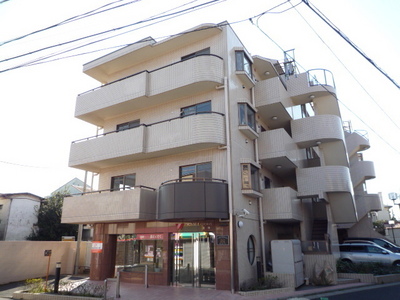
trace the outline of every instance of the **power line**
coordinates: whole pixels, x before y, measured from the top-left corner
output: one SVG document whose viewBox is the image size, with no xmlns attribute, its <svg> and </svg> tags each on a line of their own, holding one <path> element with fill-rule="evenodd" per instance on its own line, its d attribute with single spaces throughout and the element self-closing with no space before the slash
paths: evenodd
<svg viewBox="0 0 400 300">
<path fill-rule="evenodd" d="M 377 102 L 361 83 L 336 54 L 322 38 L 318 33 L 296 8 L 295 10 L 303 20 L 317 36 L 322 42 L 330 51 L 351 76 L 364 91 L 370 98 L 379 108 L 392 123 L 400 130 L 400 128 L 398 124 L 393 120 Z M 294 5 L 293 8 L 295 8 Z"/>
<path fill-rule="evenodd" d="M 125 0 L 116 0 L 116 1 L 106 4 L 95 9 L 79 15 L 74 16 L 53 25 L 37 30 L 32 32 L 12 39 L 4 42 L 1 42 L 0 45 L 1 46 L 27 37 L 50 29 L 75 21 L 107 11 L 113 9 L 130 4 L 136 2 L 140 1 L 142 0 L 137 0 L 133 1 L 104 10 L 96 12 L 96 11 L 113 4 Z"/>
<path fill-rule="evenodd" d="M 314 6 L 315 8 L 311 7 L 311 6 L 308 0 L 301 0 L 318 16 L 332 29 L 341 37 L 371 64 L 381 73 L 388 79 L 399 89 L 400 89 L 400 85 L 396 83 L 396 81 L 392 78 L 382 69 L 369 57 L 353 42 L 342 32 L 340 31 L 338 27 L 333 24 L 327 17 Z"/>
<path fill-rule="evenodd" d="M 37 58 L 32 61 L 28 62 L 6 69 L 0 70 L 0 73 L 28 66 L 39 64 L 41 60 L 44 60 L 52 57 L 58 55 L 78 49 L 96 43 L 124 34 L 161 22 L 165 21 L 196 10 L 213 5 L 217 4 L 221 1 L 227 1 L 225 0 L 215 0 L 195 6 L 189 7 L 189 8 L 165 15 L 165 13 L 187 5 L 191 3 L 198 1 L 195 0 L 166 11 L 157 15 L 153 16 L 148 19 L 136 22 L 135 24 L 138 24 L 156 20 L 158 21 L 134 29 L 118 34 L 88 43 L 75 47 L 71 49 L 60 51 L 62 52 L 53 53 L 43 57 Z M 157 20 L 164 17 L 169 17 L 161 20 Z M 132 24 L 124 26 L 124 27 L 128 27 L 132 25 Z M 91 52 L 96 52 L 99 50 L 95 50 Z M 90 53 L 89 51 L 85 54 Z M 175 35 L 182 34 L 180 33 Z M 135 43 L 131 43 L 130 45 Z"/>
<path fill-rule="evenodd" d="M 72 40 L 54 45 L 49 46 L 35 50 L 29 52 L 5 59 L 1 60 L 0 63 L 12 60 L 19 58 L 39 52 L 68 44 L 79 41 L 89 38 L 94 37 L 108 33 L 118 31 L 125 28 L 144 23 L 158 19 L 167 17 L 178 14 L 183 12 L 188 11 L 214 3 L 226 0 L 210 0 L 210 1 L 194 6 L 175 12 L 164 15 L 158 16 L 153 17 L 126 25 L 97 33 L 82 37 Z"/>
</svg>

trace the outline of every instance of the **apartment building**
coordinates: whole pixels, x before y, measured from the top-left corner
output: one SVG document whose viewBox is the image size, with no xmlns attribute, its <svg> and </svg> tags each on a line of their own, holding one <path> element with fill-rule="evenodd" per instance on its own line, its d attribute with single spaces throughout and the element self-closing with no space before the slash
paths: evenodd
<svg viewBox="0 0 400 300">
<path fill-rule="evenodd" d="M 373 175 L 363 176 L 359 153 L 369 141 L 357 132 L 344 133 L 332 74 L 326 70 L 314 70 L 297 74 L 294 60 L 286 53 L 284 62 L 250 55 L 228 23 L 204 24 L 161 41 L 147 38 L 85 64 L 82 71 L 100 82 L 101 86 L 77 96 L 75 116 L 101 129 L 96 135 L 72 142 L 69 166 L 99 174 L 99 190 L 65 199 L 62 218 L 63 223 L 92 224 L 94 229 L 90 279 L 99 280 L 114 276 L 116 269 L 121 270 L 121 280 L 143 283 L 146 275 L 149 284 L 166 285 L 185 285 L 238 291 L 241 285 L 263 275 L 271 258 L 270 241 L 278 239 L 301 239 L 305 255 L 321 254 L 335 258 L 338 253 L 334 246 L 358 221 L 356 204 L 377 201 L 360 188 L 360 199 L 355 198 L 354 187 Z M 348 145 L 356 159 L 350 164 L 348 157 Z M 362 215 L 374 207 L 365 205 L 362 209 Z M 373 165 L 368 163 L 368 171 L 373 172 Z M 351 176 L 353 166 L 358 176 Z"/>
</svg>

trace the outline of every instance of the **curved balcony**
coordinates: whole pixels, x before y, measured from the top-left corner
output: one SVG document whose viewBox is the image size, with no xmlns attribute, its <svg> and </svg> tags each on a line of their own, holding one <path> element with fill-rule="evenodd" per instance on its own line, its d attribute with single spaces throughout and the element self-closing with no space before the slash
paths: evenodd
<svg viewBox="0 0 400 300">
<path fill-rule="evenodd" d="M 296 169 L 296 173 L 298 189 L 298 197 L 303 198 L 316 197 L 320 199 L 324 199 L 329 202 L 334 219 L 334 223 L 355 223 L 357 220 L 357 214 L 353 194 L 353 189 L 351 181 L 350 172 L 348 167 L 340 166 L 324 166 L 319 167 L 300 169 Z"/>
<path fill-rule="evenodd" d="M 161 220 L 210 219 L 229 218 L 228 193 L 228 185 L 224 180 L 210 179 L 197 179 L 195 178 L 190 181 L 184 181 L 180 179 L 169 181 L 162 184 L 159 189 L 158 208 L 158 219 Z"/>
<path fill-rule="evenodd" d="M 297 145 L 301 148 L 313 147 L 322 143 L 331 142 L 340 140 L 344 142 L 344 136 L 341 119 L 337 116 L 333 115 L 318 115 L 316 116 L 293 120 L 291 123 L 292 130 L 292 134 L 293 138 Z"/>
<path fill-rule="evenodd" d="M 313 100 L 314 98 L 332 95 L 334 96 L 336 95 L 336 91 L 334 82 L 333 77 L 330 71 L 322 69 L 313 69 L 315 70 L 310 70 L 305 73 L 298 74 L 297 77 L 291 76 L 289 80 L 286 81 L 287 85 L 289 94 L 294 104 L 298 105 L 300 104 L 304 104 Z"/>
<path fill-rule="evenodd" d="M 79 95 L 76 102 L 75 116 L 80 119 L 98 126 L 103 126 L 105 118 L 110 118 L 129 111 L 141 109 L 167 102 L 179 98 L 197 94 L 206 91 L 215 89 L 215 87 L 223 83 L 224 71 L 222 58 L 214 55 L 201 55 L 190 59 L 182 61 L 151 71 L 144 71 L 113 82 Z"/>
<path fill-rule="evenodd" d="M 264 220 L 279 222 L 293 222 L 302 221 L 303 217 L 301 209 L 301 201 L 297 197 L 297 192 L 289 187 L 281 187 L 279 188 L 265 189 L 262 191 L 263 197 L 263 214 Z"/>
<path fill-rule="evenodd" d="M 357 212 L 360 219 L 370 212 L 375 211 L 381 211 L 382 207 L 380 199 L 379 194 L 364 194 L 362 195 L 356 195 L 355 200 L 356 198 L 356 202 Z"/>
<path fill-rule="evenodd" d="M 355 161 L 351 163 L 350 168 L 351 177 L 354 188 L 355 187 L 364 182 L 367 180 L 373 179 L 377 176 L 375 176 L 375 172 L 374 163 L 371 161 Z"/>
<path fill-rule="evenodd" d="M 355 153 L 366 150 L 370 148 L 370 143 L 366 131 L 354 131 L 352 132 L 346 132 L 345 137 L 345 139 L 349 157 L 353 156 Z"/>
<path fill-rule="evenodd" d="M 259 158 L 263 166 L 269 170 L 275 173 L 288 172 L 289 170 L 293 170 L 299 166 L 300 159 L 298 156 L 298 148 L 291 137 L 283 128 L 263 132 L 261 132 L 258 140 Z M 277 166 L 281 166 L 278 169 Z"/>
<path fill-rule="evenodd" d="M 257 109 L 258 114 L 268 126 L 270 129 L 283 128 L 289 128 L 290 124 L 291 117 L 286 108 L 287 107 L 293 106 L 292 102 L 288 95 L 288 93 L 278 78 L 274 78 L 266 80 L 257 83 L 254 89 L 255 91 L 255 105 Z"/>
<path fill-rule="evenodd" d="M 203 113 L 184 117 L 180 117 L 148 125 L 144 124 L 138 127 L 123 131 L 107 133 L 97 137 L 93 137 L 78 141 L 72 143 L 70 153 L 69 166 L 86 170 L 97 172 L 102 168 L 138 160 L 175 154 L 196 150 L 207 149 L 226 144 L 225 134 L 224 115 L 217 113 Z"/>
<path fill-rule="evenodd" d="M 87 193 L 77 196 L 68 197 L 64 198 L 61 223 L 80 224 L 106 223 L 108 222 L 124 222 L 135 221 L 156 220 L 156 213 L 157 191 L 148 187 L 139 186 L 130 190 L 116 191 L 110 192 L 110 190 Z"/>
</svg>

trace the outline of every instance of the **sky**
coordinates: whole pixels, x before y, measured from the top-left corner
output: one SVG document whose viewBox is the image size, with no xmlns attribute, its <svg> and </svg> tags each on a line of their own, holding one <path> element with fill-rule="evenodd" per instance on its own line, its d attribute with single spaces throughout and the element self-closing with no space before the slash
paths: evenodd
<svg viewBox="0 0 400 300">
<path fill-rule="evenodd" d="M 367 182 L 368 193 L 382 192 L 384 203 L 392 204 L 387 195 L 390 191 L 400 193 L 399 173 L 400 169 L 400 90 L 374 67 L 325 23 L 301 0 L 246 0 L 171 0 L 167 1 L 155 0 L 68 0 L 0 0 L 0 193 L 28 192 L 44 197 L 75 177 L 84 180 L 84 171 L 67 167 L 71 141 L 95 135 L 96 130 L 94 126 L 74 118 L 76 95 L 101 85 L 97 81 L 82 73 L 83 64 L 131 43 L 149 36 L 159 40 L 204 23 L 216 23 L 228 21 L 251 54 L 276 59 L 283 60 L 283 50 L 293 50 L 299 72 L 317 68 L 329 69 L 333 74 L 344 122 L 350 120 L 354 130 L 366 130 L 372 147 L 363 153 L 365 160 L 372 160 L 375 164 L 376 178 Z M 400 0 L 308 0 L 310 4 L 321 12 L 363 52 L 400 85 L 400 63 L 398 57 L 400 53 Z M 64 24 L 18 39 L 17 38 L 41 29 L 49 27 L 103 6 L 106 10 L 124 3 L 122 7 Z M 170 15 L 180 10 L 186 10 L 180 14 Z M 157 17 L 151 21 L 141 22 L 152 17 Z M 109 32 L 101 35 L 96 34 L 105 31 Z"/>
</svg>

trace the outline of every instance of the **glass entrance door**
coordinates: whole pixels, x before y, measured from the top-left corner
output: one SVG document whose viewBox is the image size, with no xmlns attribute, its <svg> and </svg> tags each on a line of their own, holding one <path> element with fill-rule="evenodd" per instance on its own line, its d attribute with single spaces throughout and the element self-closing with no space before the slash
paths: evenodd
<svg viewBox="0 0 400 300">
<path fill-rule="evenodd" d="M 172 263 L 171 282 L 175 285 L 179 285 L 197 287 L 210 287 L 215 286 L 215 274 L 214 251 L 214 234 L 210 232 L 186 232 L 184 233 L 172 233 L 170 241 L 172 249 Z"/>
</svg>

